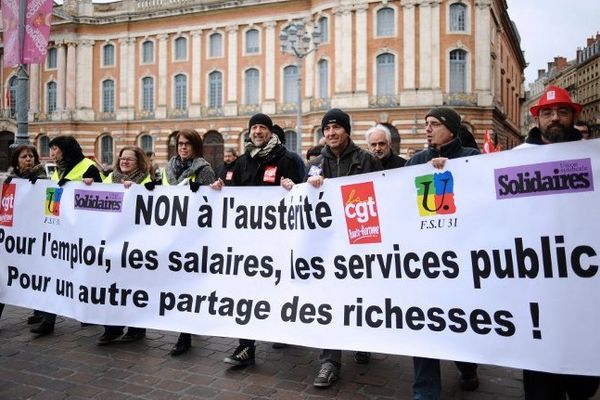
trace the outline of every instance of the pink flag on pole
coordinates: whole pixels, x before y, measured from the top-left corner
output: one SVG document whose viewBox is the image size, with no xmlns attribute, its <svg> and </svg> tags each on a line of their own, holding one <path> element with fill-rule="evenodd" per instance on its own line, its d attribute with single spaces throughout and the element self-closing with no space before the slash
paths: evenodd
<svg viewBox="0 0 600 400">
<path fill-rule="evenodd" d="M 53 1 L 51 0 L 27 0 L 25 20 L 25 36 L 23 52 L 23 64 L 39 64 L 44 63 L 47 53 L 47 48 L 51 22 Z"/>
<path fill-rule="evenodd" d="M 2 13 L 3 17 L 3 28 L 4 50 L 4 63 L 6 67 L 12 67 L 21 63 L 21 58 L 19 44 L 18 23 L 19 25 L 19 8 L 20 10 L 19 0 L 1 0 Z"/>
</svg>

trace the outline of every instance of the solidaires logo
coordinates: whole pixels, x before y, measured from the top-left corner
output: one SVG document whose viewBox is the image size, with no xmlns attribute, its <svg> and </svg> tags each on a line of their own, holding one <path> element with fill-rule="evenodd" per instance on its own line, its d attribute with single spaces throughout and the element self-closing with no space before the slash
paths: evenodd
<svg viewBox="0 0 600 400">
<path fill-rule="evenodd" d="M 60 205 L 63 189 L 61 188 L 54 188 L 50 187 L 46 189 L 45 207 L 44 214 L 47 216 L 56 217 L 60 216 Z"/>
<path fill-rule="evenodd" d="M 420 216 L 446 215 L 456 213 L 453 185 L 454 187 L 453 177 L 450 171 L 446 171 L 442 173 L 436 173 L 415 177 L 415 184 L 417 191 L 417 204 Z"/>
</svg>

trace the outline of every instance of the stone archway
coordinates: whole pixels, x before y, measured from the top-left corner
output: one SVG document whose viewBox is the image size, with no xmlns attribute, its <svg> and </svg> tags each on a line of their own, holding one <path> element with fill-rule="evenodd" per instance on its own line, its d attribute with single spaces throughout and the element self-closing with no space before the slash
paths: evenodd
<svg viewBox="0 0 600 400">
<path fill-rule="evenodd" d="M 10 146 L 14 141 L 14 133 L 7 131 L 0 131 L 0 171 L 7 171 L 10 164 Z"/>
<path fill-rule="evenodd" d="M 213 169 L 214 169 L 222 163 L 223 163 L 224 149 L 224 140 L 222 136 L 219 132 L 215 131 L 209 131 L 204 135 L 203 140 L 203 157 L 209 162 Z"/>
</svg>

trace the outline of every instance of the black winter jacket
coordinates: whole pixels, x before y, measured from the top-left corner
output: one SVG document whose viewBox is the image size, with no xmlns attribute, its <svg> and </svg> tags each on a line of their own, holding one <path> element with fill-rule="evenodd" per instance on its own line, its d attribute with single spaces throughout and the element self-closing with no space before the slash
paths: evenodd
<svg viewBox="0 0 600 400">
<path fill-rule="evenodd" d="M 325 146 L 318 157 L 316 157 L 309 162 L 306 179 L 310 176 L 316 175 L 320 175 L 326 178 L 333 178 L 354 175 L 383 170 L 382 166 L 379 160 L 369 152 L 357 146 L 351 139 L 348 145 L 339 158 L 332 153 L 329 146 Z"/>
<path fill-rule="evenodd" d="M 257 157 L 252 158 L 248 153 L 245 153 L 237 159 L 234 167 L 232 181 L 232 186 L 275 186 L 280 185 L 280 181 L 282 177 L 289 178 L 295 183 L 301 183 L 303 178 L 300 174 L 297 164 L 295 160 L 290 153 L 283 145 L 279 144 L 266 156 L 261 158 Z"/>
<path fill-rule="evenodd" d="M 444 145 L 438 150 L 431 147 L 416 154 L 404 165 L 409 166 L 426 163 L 434 158 L 443 157 L 451 159 L 481 154 L 478 150 L 473 148 L 462 147 L 462 145 L 459 138 L 456 138 Z"/>
<path fill-rule="evenodd" d="M 381 159 L 380 159 L 383 169 L 386 170 L 398 168 L 402 167 L 406 164 L 407 160 L 390 152 L 385 158 Z"/>
</svg>

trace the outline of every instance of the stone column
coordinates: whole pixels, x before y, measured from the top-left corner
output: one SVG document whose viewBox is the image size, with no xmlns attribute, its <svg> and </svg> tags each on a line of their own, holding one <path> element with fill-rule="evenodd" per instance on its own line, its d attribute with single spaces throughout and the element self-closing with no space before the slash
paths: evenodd
<svg viewBox="0 0 600 400">
<path fill-rule="evenodd" d="M 158 76 L 157 89 L 158 87 L 157 105 L 155 115 L 156 119 L 162 119 L 166 118 L 167 110 L 167 87 L 168 83 L 167 72 L 167 65 L 168 59 L 167 46 L 168 34 L 161 34 L 157 36 L 158 40 L 158 51 L 157 55 L 158 65 Z"/>
<path fill-rule="evenodd" d="M 67 54 L 66 77 L 66 107 L 67 111 L 71 112 L 75 110 L 76 104 L 77 71 L 77 59 L 76 55 L 77 49 L 77 43 L 73 42 L 67 42 Z"/>
<path fill-rule="evenodd" d="M 79 120 L 89 121 L 94 120 L 94 112 L 92 106 L 92 94 L 96 83 L 92 81 L 92 75 L 94 59 L 93 52 L 94 40 L 82 39 L 77 46 L 77 58 L 79 61 L 76 66 L 76 72 L 77 80 L 75 101 L 76 105 L 76 119 Z"/>
<path fill-rule="evenodd" d="M 224 105 L 224 116 L 233 116 L 237 115 L 237 99 L 238 55 L 238 42 L 237 38 L 238 30 L 238 26 L 228 26 L 226 29 L 228 37 L 227 44 L 227 59 L 228 63 L 227 72 L 227 80 L 226 101 Z"/>
<path fill-rule="evenodd" d="M 356 19 L 356 27 L 354 40 L 356 44 L 355 71 L 355 79 L 356 85 L 354 99 L 354 107 L 368 108 L 369 98 L 367 88 L 368 83 L 367 81 L 368 77 L 367 73 L 369 60 L 368 56 L 367 35 L 368 2 L 362 4 L 356 5 L 355 9 Z"/>
<path fill-rule="evenodd" d="M 491 90 L 491 81 L 492 77 L 491 73 L 492 67 L 491 62 L 491 0 L 477 0 L 475 3 L 474 33 L 475 39 L 475 53 L 469 56 L 475 56 L 475 92 L 477 95 L 477 100 L 478 106 L 492 106 L 493 102 L 493 98 Z"/>
<path fill-rule="evenodd" d="M 192 73 L 190 85 L 191 103 L 189 109 L 189 117 L 201 117 L 201 91 L 203 86 L 202 83 L 203 82 L 201 69 L 202 47 L 202 30 L 191 31 L 192 41 Z"/>
<path fill-rule="evenodd" d="M 262 55 L 265 64 L 264 73 L 261 79 L 264 84 L 264 99 L 262 102 L 262 112 L 269 114 L 273 114 L 276 112 L 275 89 L 275 82 L 277 78 L 277 74 L 275 70 L 275 54 L 280 51 L 276 47 L 276 23 L 273 21 L 268 21 L 263 24 L 265 28 L 265 48 Z"/>
<path fill-rule="evenodd" d="M 343 108 L 352 107 L 352 81 L 350 78 L 352 75 L 352 66 L 354 58 L 352 50 L 352 31 L 353 31 L 351 10 L 346 5 L 334 10 L 335 24 L 335 85 L 334 83 L 335 92 L 332 97 L 332 106 Z"/>
<path fill-rule="evenodd" d="M 66 60 L 65 43 L 61 41 L 62 42 L 57 43 L 57 103 L 56 112 L 60 113 L 64 110 L 65 106 L 66 82 Z"/>
<path fill-rule="evenodd" d="M 401 2 L 403 17 L 403 63 L 403 74 L 402 78 L 403 86 L 400 97 L 400 105 L 416 105 L 416 60 L 415 56 L 416 52 L 416 45 L 415 41 L 416 33 L 415 4 L 415 0 L 402 0 Z"/>
<path fill-rule="evenodd" d="M 33 120 L 36 113 L 40 112 L 41 100 L 45 97 L 45 86 L 42 92 L 44 93 L 41 97 L 40 94 L 40 66 L 37 64 L 30 64 L 29 69 L 29 120 Z"/>
<path fill-rule="evenodd" d="M 134 98 L 136 90 L 136 83 L 134 79 L 135 67 L 135 38 L 122 38 L 118 40 L 120 47 L 119 72 L 119 80 L 118 84 L 119 90 L 119 103 L 116 107 L 117 115 L 116 114 L 117 120 L 130 120 L 134 119 Z"/>
</svg>

